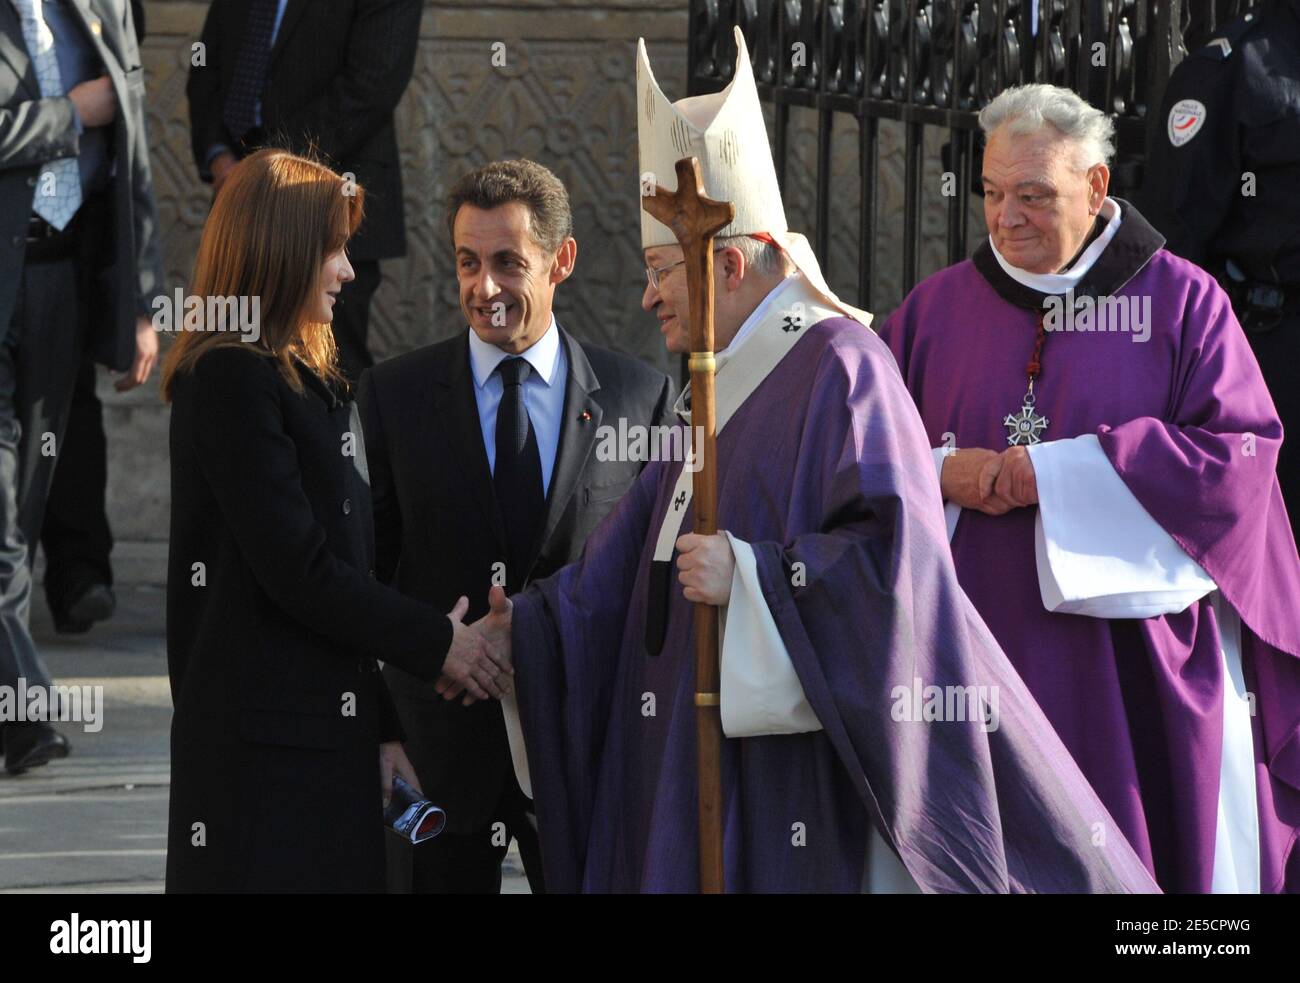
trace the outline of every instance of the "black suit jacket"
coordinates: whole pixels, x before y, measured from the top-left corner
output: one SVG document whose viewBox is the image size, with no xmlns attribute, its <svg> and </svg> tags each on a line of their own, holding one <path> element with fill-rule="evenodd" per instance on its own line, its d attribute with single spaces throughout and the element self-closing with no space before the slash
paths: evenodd
<svg viewBox="0 0 1300 983">
<path fill-rule="evenodd" d="M 300 370 L 305 392 L 295 394 L 271 362 L 242 344 L 212 350 L 175 383 L 170 432 L 171 508 L 167 600 L 167 650 L 173 705 L 168 890 L 382 890 L 385 883 L 377 743 L 402 736 L 375 659 L 382 658 L 432 680 L 439 674 L 452 631 L 445 614 L 379 584 L 373 575 L 373 534 L 365 464 L 354 403 L 344 403 L 310 371 Z M 204 823 L 206 846 L 194 845 L 194 823 Z"/>
<path fill-rule="evenodd" d="M 467 331 L 459 336 L 379 364 L 362 376 L 358 397 L 365 432 L 376 527 L 378 576 L 412 597 L 448 612 L 462 594 L 470 599 L 467 624 L 487 613 L 493 563 L 506 560 L 505 528 L 495 498 L 474 392 Z M 601 426 L 666 424 L 676 394 L 671 379 L 638 360 L 576 341 L 560 328 L 569 364 L 560 439 L 547 499 L 543 531 L 528 570 L 528 580 L 544 577 L 579 558 L 588 535 L 613 508 L 643 468 L 643 462 L 598 461 L 593 449 Z M 490 822 L 501 793 L 515 783 L 500 703 L 488 700 L 467 707 L 440 699 L 431 685 L 390 664 L 384 669 L 407 735 L 406 748 L 426 793 L 447 810 L 449 832 L 474 833 Z"/>
<path fill-rule="evenodd" d="M 412 76 L 422 11 L 421 0 L 289 0 L 270 55 L 262 106 L 263 126 L 269 144 L 302 153 L 312 149 L 339 172 L 351 172 L 366 191 L 366 217 L 358 234 L 348 243 L 353 259 L 368 260 L 405 255 L 405 236 L 402 185 L 393 113 Z M 226 95 L 232 80 L 249 13 L 249 0 L 212 0 L 202 34 L 207 64 L 191 68 L 187 85 L 193 153 L 202 179 L 212 181 L 206 157 L 214 145 L 225 145 L 239 152 L 222 119 Z"/>
<path fill-rule="evenodd" d="M 136 352 L 136 318 L 153 316 L 152 301 L 163 289 L 158 226 L 145 125 L 145 80 L 130 4 L 123 0 L 70 0 L 68 8 L 96 51 L 111 82 L 117 102 L 110 143 L 114 167 L 107 195 L 107 225 L 97 231 L 103 240 L 83 242 L 77 262 L 88 265 L 86 281 L 94 295 L 87 306 L 97 312 L 87 344 L 93 359 L 119 371 L 129 368 Z M 11 2 L 0 3 L 0 336 L 8 330 L 25 261 L 27 227 L 40 171 L 47 161 L 77 155 L 79 147 L 73 104 L 65 97 L 44 99 L 27 50 L 19 18 Z"/>
</svg>

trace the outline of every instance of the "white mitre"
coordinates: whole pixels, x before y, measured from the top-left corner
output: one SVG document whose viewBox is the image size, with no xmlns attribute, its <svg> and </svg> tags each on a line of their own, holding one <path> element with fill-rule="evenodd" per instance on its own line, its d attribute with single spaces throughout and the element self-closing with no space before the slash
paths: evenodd
<svg viewBox="0 0 1300 983">
<path fill-rule="evenodd" d="M 743 34 L 737 26 L 734 30 L 737 46 L 736 73 L 722 92 L 685 98 L 671 104 L 658 86 L 649 63 L 644 40 L 638 39 L 637 85 L 639 165 L 643 186 L 647 179 L 671 191 L 676 189 L 675 163 L 689 155 L 699 158 L 706 196 L 714 200 L 731 202 L 735 209 L 734 221 L 719 233 L 719 238 L 767 232 L 787 254 L 810 285 L 833 308 L 869 327 L 872 315 L 839 300 L 826 283 L 808 239 L 788 229 L 763 115 Z M 673 232 L 642 208 L 642 249 L 678 244 Z"/>
</svg>

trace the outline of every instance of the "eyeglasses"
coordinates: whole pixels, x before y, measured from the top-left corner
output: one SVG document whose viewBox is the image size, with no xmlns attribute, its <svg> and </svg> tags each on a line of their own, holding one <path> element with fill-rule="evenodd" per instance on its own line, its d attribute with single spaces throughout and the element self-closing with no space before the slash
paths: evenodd
<svg viewBox="0 0 1300 983">
<path fill-rule="evenodd" d="M 657 268 L 646 266 L 646 273 L 648 284 L 658 290 L 660 286 L 660 278 L 666 273 L 680 266 L 684 265 L 688 261 L 685 259 Z M 711 251 L 715 254 L 728 247 L 717 247 Z"/>
</svg>

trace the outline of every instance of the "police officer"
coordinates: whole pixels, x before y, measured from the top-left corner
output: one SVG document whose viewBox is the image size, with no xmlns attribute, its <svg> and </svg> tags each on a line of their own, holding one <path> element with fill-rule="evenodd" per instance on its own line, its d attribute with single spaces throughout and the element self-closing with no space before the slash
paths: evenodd
<svg viewBox="0 0 1300 983">
<path fill-rule="evenodd" d="M 1300 0 L 1270 0 L 1226 24 L 1179 64 L 1166 88 L 1160 126 L 1153 136 L 1141 209 L 1168 239 L 1167 248 L 1213 273 L 1229 293 L 1282 420 L 1286 436 L 1277 468 L 1294 531 L 1300 540 L 1300 142 Z"/>
</svg>

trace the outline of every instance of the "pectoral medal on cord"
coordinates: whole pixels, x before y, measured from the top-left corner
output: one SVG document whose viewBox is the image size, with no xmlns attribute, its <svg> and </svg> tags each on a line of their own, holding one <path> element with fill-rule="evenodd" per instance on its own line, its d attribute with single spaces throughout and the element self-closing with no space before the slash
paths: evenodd
<svg viewBox="0 0 1300 983">
<path fill-rule="evenodd" d="M 1034 386 L 1035 380 L 1041 373 L 1041 362 L 1046 332 L 1044 324 L 1044 312 L 1039 311 L 1037 319 L 1036 337 L 1033 353 L 1026 367 L 1028 386 L 1019 414 L 1007 414 L 1003 421 L 1009 432 L 1007 440 L 1009 445 L 1033 445 L 1041 443 L 1041 436 L 1047 428 L 1050 421 L 1035 410 L 1035 399 Z"/>
</svg>

